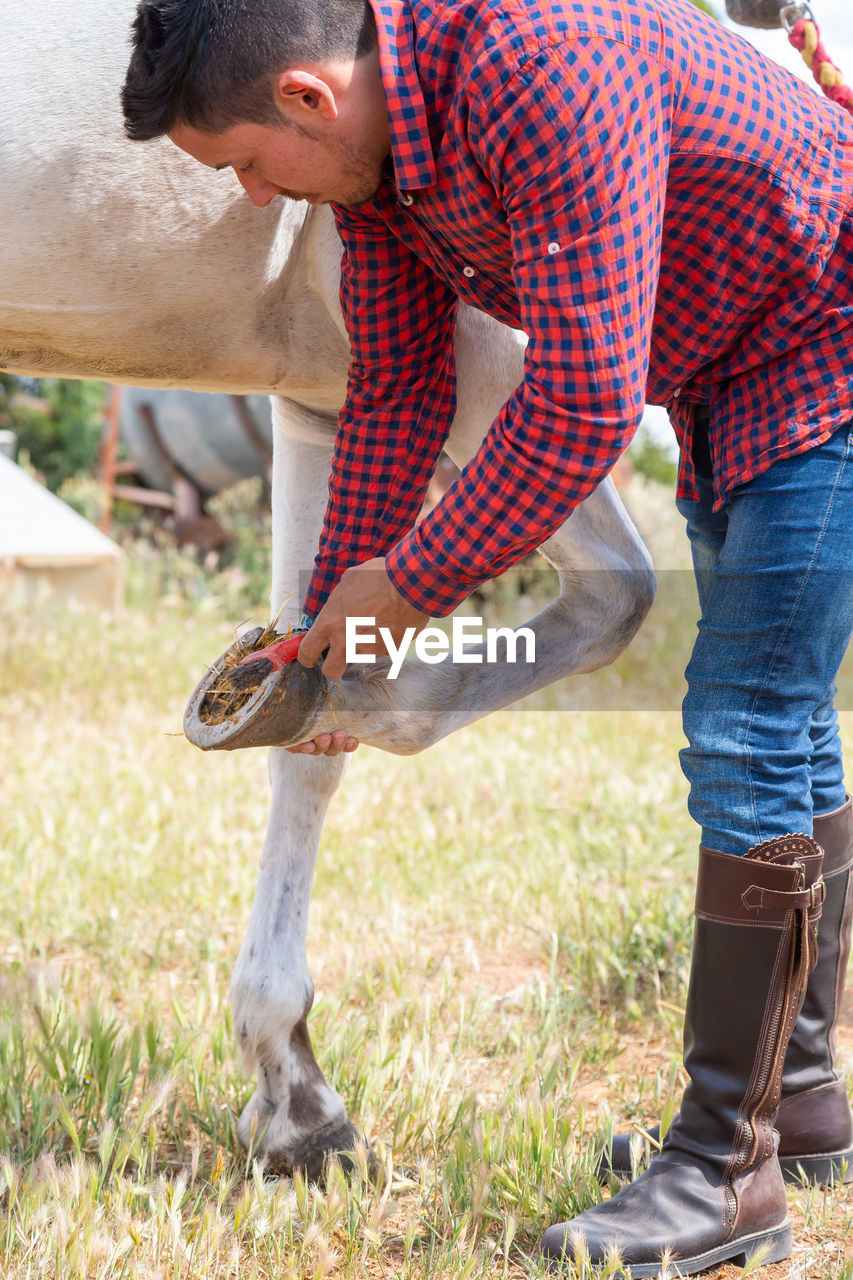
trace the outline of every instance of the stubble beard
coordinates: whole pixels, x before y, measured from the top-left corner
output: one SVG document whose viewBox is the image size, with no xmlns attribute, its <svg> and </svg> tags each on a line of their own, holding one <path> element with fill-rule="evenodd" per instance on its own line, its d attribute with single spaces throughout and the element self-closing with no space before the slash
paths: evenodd
<svg viewBox="0 0 853 1280">
<path fill-rule="evenodd" d="M 336 160 L 340 166 L 339 187 L 341 194 L 324 195 L 325 202 L 338 204 L 344 207 L 356 207 L 373 199 L 383 182 L 384 166 L 389 154 L 381 147 L 355 143 L 345 138 L 331 138 L 321 133 L 316 133 L 301 126 L 294 126 L 305 136 L 321 144 Z"/>
<path fill-rule="evenodd" d="M 335 148 L 336 155 L 343 163 L 340 182 L 341 195 L 333 196 L 333 202 L 344 207 L 356 207 L 373 199 L 382 183 L 384 159 L 368 151 L 359 151 L 342 143 L 340 150 Z"/>
</svg>

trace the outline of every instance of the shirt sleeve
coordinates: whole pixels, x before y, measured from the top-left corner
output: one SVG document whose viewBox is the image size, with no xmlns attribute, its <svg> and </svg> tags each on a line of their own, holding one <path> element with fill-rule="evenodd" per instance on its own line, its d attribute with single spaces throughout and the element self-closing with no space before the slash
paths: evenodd
<svg viewBox="0 0 853 1280">
<path fill-rule="evenodd" d="M 346 403 L 340 417 L 333 457 L 329 499 L 313 574 L 303 606 L 306 617 L 313 619 L 347 567 L 386 553 L 414 524 L 455 412 L 454 334 L 457 300 L 448 287 L 391 232 L 381 218 L 358 210 L 334 208 L 343 247 L 341 301 L 352 350 Z"/>
<path fill-rule="evenodd" d="M 499 197 L 511 236 L 513 275 L 528 343 L 523 381 L 492 425 L 480 449 L 434 511 L 392 549 L 385 564 L 397 591 L 427 614 L 446 615 L 482 581 L 500 574 L 551 536 L 606 475 L 630 441 L 643 412 L 660 253 L 671 113 L 670 89 L 666 73 L 649 56 L 604 38 L 583 38 L 539 50 L 496 94 L 473 101 L 469 134 L 483 170 Z"/>
</svg>

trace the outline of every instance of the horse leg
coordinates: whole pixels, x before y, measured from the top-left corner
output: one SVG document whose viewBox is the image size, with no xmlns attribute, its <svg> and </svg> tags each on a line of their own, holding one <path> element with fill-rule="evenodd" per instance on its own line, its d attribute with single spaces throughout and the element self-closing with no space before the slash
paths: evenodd
<svg viewBox="0 0 853 1280">
<path fill-rule="evenodd" d="M 353 1149 L 357 1136 L 338 1094 L 326 1081 L 316 1061 L 306 1023 L 314 994 L 306 956 L 307 918 L 315 862 L 325 811 L 345 769 L 345 757 L 305 757 L 274 748 L 268 756 L 272 791 L 269 821 L 248 928 L 233 974 L 231 992 L 234 1022 L 246 1067 L 257 1069 L 257 1088 L 238 1121 L 240 1142 L 266 1157 L 268 1167 L 284 1173 L 299 1168 L 312 1177 L 320 1176 L 326 1157 Z M 284 400 L 274 401 L 273 540 L 272 607 L 275 613 L 288 596 L 283 621 L 298 620 L 301 598 L 298 571 L 310 568 L 318 541 L 325 505 L 335 420 L 311 413 Z"/>
<path fill-rule="evenodd" d="M 340 727 L 363 742 L 398 754 L 412 754 L 436 742 L 456 730 L 563 677 L 588 672 L 612 662 L 632 639 L 654 600 L 655 579 L 648 554 L 608 478 L 542 548 L 543 554 L 559 571 L 561 594 L 525 625 L 535 636 L 535 662 L 512 661 L 508 647 L 493 661 L 485 661 L 484 645 L 466 646 L 466 656 L 481 655 L 481 664 L 455 664 L 450 656 L 432 666 L 407 658 L 395 680 L 388 680 L 388 662 L 348 669 L 344 679 L 329 684 L 326 697 L 318 699 L 307 735 L 301 728 L 294 740 Z"/>
</svg>

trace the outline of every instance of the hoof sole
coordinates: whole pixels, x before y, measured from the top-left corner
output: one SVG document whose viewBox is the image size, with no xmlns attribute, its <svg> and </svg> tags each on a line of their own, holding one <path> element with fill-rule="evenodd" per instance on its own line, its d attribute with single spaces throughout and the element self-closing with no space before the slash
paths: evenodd
<svg viewBox="0 0 853 1280">
<path fill-rule="evenodd" d="M 190 698 L 184 714 L 184 732 L 189 741 L 202 750 L 230 750 L 248 747 L 289 746 L 311 737 L 312 728 L 325 708 L 328 684 L 320 667 L 306 668 L 294 661 L 277 671 L 272 671 L 261 680 L 257 688 L 234 712 L 223 719 L 209 718 L 210 699 L 222 683 L 226 660 L 232 654 L 249 653 L 257 636 L 257 629 L 230 647 L 213 665 L 199 683 Z"/>
</svg>

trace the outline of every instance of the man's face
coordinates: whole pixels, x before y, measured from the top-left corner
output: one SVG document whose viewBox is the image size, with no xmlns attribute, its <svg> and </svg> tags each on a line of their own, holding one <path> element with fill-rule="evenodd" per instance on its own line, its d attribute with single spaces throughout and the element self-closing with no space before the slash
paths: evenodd
<svg viewBox="0 0 853 1280">
<path fill-rule="evenodd" d="M 374 141 L 370 136 L 350 138 L 346 134 L 286 125 L 281 126 L 241 123 L 218 133 L 206 133 L 188 125 L 177 126 L 168 134 L 172 142 L 202 164 L 215 169 L 232 168 L 253 204 L 264 208 L 277 195 L 314 204 L 334 202 L 343 205 L 358 205 L 370 199 L 380 186 L 388 147 L 381 135 Z"/>
</svg>

